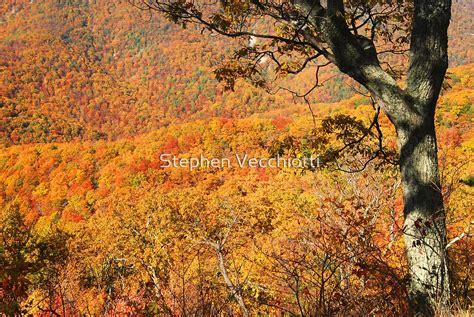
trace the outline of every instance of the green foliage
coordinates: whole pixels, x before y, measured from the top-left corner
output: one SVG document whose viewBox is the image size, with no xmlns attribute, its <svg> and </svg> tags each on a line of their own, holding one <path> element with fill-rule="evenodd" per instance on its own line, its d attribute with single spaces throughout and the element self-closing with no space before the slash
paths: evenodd
<svg viewBox="0 0 474 317">
<path fill-rule="evenodd" d="M 287 155 L 293 157 L 318 158 L 325 168 L 348 168 L 358 169 L 365 166 L 366 162 L 370 161 L 376 158 L 381 159 L 376 163 L 382 166 L 394 160 L 396 156 L 395 152 L 382 143 L 382 137 L 374 127 L 378 123 L 374 121 L 368 127 L 360 120 L 355 117 L 343 114 L 340 114 L 322 119 L 320 126 L 309 131 L 306 135 L 299 137 L 288 135 L 281 140 L 274 141 L 269 149 L 269 154 L 273 157 Z M 347 160 L 349 157 L 350 162 L 345 164 L 341 163 L 341 160 Z M 378 120 L 377 115 L 374 120 Z"/>
</svg>

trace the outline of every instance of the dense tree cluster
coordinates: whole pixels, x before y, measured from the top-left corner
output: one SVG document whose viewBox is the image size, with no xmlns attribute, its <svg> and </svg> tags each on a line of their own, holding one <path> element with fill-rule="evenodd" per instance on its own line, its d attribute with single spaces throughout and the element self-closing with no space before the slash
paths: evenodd
<svg viewBox="0 0 474 317">
<path fill-rule="evenodd" d="M 232 48 L 223 37 L 207 35 L 204 39 L 195 29 L 182 30 L 166 21 L 163 17 L 133 8 L 127 1 L 40 1 L 18 0 L 0 4 L 0 143 L 9 145 L 13 144 L 81 140 L 114 140 L 147 132 L 173 123 L 213 117 L 242 117 L 272 109 L 284 108 L 293 102 L 292 94 L 281 89 L 277 95 L 269 95 L 243 82 L 238 82 L 235 93 L 224 93 L 215 79 L 214 71 Z M 472 29 L 472 17 L 467 13 L 474 9 L 469 1 L 454 4 L 450 46 L 452 65 L 474 62 L 470 45 L 472 35 L 463 31 Z M 353 83 L 347 83 L 334 69 L 321 73 L 321 83 L 327 83 L 311 96 L 311 101 L 327 102 L 344 99 L 354 94 Z M 314 75 L 311 69 L 295 77 L 290 74 L 282 82 L 282 86 L 301 92 L 312 85 Z"/>
<path fill-rule="evenodd" d="M 385 164 L 382 172 L 376 170 L 384 161 L 380 156 L 362 173 L 333 173 L 330 166 L 313 172 L 291 169 L 207 169 L 190 172 L 182 168 L 161 169 L 160 153 L 170 153 L 183 157 L 223 157 L 245 152 L 254 157 L 269 157 L 271 147 L 289 138 L 304 140 L 308 132 L 323 125 L 324 120 L 313 121 L 305 106 L 301 105 L 244 119 L 209 119 L 162 128 L 138 137 L 111 142 L 103 141 L 10 146 L 0 153 L 0 201 L 2 220 L 0 227 L 0 312 L 10 314 L 103 314 L 252 315 L 257 313 L 306 315 L 404 315 L 407 309 L 405 287 L 408 270 L 403 260 L 403 208 L 396 168 Z M 473 65 L 467 65 L 449 70 L 449 85 L 441 96 L 437 120 L 442 178 L 448 221 L 448 239 L 454 243 L 449 247 L 453 275 L 452 296 L 459 307 L 468 307 L 472 289 L 472 239 L 463 234 L 469 226 L 472 203 L 472 133 Z M 349 116 L 367 128 L 372 121 L 372 108 L 369 98 L 355 97 L 335 104 L 320 104 L 314 114 L 320 118 Z M 395 149 L 395 134 L 382 114 L 380 121 L 385 136 L 384 148 Z M 326 130 L 326 137 L 336 141 L 339 132 Z M 361 128 L 354 132 L 357 139 L 365 130 Z M 353 155 L 341 153 L 340 160 Z M 337 149 L 342 143 L 330 142 Z"/>
</svg>

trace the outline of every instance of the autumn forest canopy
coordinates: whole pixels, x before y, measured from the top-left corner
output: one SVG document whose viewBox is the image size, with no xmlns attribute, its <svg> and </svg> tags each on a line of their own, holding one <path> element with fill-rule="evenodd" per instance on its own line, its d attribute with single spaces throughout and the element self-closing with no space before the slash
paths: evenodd
<svg viewBox="0 0 474 317">
<path fill-rule="evenodd" d="M 473 261 L 474 101 L 474 2 L 458 0 L 382 1 L 293 0 L 283 1 L 217 1 L 11 0 L 0 3 L 0 315 L 67 316 L 145 315 L 152 316 L 468 316 L 473 313 Z M 267 164 L 285 160 L 311 163 L 303 165 Z"/>
</svg>

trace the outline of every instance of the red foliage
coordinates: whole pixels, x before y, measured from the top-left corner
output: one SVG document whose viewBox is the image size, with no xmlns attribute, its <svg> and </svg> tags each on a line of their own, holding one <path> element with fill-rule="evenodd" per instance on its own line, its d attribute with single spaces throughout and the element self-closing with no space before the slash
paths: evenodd
<svg viewBox="0 0 474 317">
<path fill-rule="evenodd" d="M 272 124 L 279 130 L 281 130 L 287 127 L 289 124 L 293 122 L 293 120 L 288 118 L 280 117 L 278 117 L 272 120 Z"/>
</svg>

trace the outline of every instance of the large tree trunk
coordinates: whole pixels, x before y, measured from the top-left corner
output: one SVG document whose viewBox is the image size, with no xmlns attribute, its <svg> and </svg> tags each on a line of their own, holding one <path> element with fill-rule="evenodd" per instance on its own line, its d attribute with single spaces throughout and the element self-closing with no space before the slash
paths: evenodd
<svg viewBox="0 0 474 317">
<path fill-rule="evenodd" d="M 449 300 L 449 282 L 447 266 L 445 214 L 440 184 L 438 166 L 436 138 L 433 115 L 427 114 L 417 123 L 415 119 L 411 125 L 404 126 L 397 129 L 400 154 L 400 165 L 403 185 L 405 222 L 404 233 L 409 270 L 409 283 L 408 288 L 409 294 L 410 310 L 412 314 L 433 315 L 435 308 L 446 308 Z"/>
</svg>

